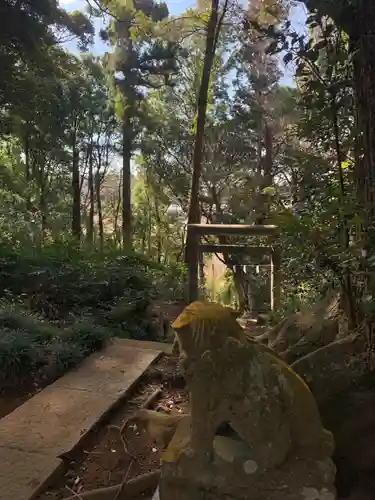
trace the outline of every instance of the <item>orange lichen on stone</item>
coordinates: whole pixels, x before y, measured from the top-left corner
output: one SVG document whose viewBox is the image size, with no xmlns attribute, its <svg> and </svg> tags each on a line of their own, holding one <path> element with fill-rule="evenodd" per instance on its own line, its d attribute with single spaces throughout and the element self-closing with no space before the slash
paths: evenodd
<svg viewBox="0 0 375 500">
<path fill-rule="evenodd" d="M 186 307 L 174 322 L 172 326 L 176 333 L 180 349 L 180 353 L 183 358 L 195 359 L 200 356 L 206 351 L 220 347 L 226 341 L 229 336 L 240 340 L 245 341 L 245 335 L 243 329 L 236 320 L 238 313 L 233 310 L 214 303 L 194 301 Z"/>
<path fill-rule="evenodd" d="M 179 457 L 181 452 L 189 448 L 191 431 L 191 422 L 189 417 L 185 416 L 179 423 L 176 431 L 171 441 L 161 457 L 161 461 L 170 463 L 172 462 L 176 462 Z"/>
<path fill-rule="evenodd" d="M 315 450 L 319 453 L 331 455 L 334 449 L 334 443 L 332 434 L 323 428 L 320 415 L 316 401 L 309 388 L 302 378 L 284 361 L 276 354 L 268 353 L 264 352 L 263 347 L 259 344 L 259 350 L 262 351 L 264 356 L 270 360 L 272 365 L 277 372 L 279 385 L 284 395 L 285 406 L 287 415 L 291 423 L 291 435 L 293 444 L 301 449 L 307 447 Z"/>
</svg>

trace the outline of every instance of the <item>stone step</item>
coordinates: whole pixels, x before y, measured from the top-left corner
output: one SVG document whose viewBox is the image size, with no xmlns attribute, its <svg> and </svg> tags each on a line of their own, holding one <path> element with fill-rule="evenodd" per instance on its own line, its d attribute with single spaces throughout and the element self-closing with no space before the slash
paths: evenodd
<svg viewBox="0 0 375 500">
<path fill-rule="evenodd" d="M 84 437 L 126 394 L 142 375 L 152 362 L 156 360 L 165 348 L 163 344 L 144 345 L 140 342 L 117 339 L 114 343 L 88 358 L 74 370 L 65 375 L 12 412 L 0 420 L 0 500 L 30 500 L 36 497 L 61 469 L 62 463 L 58 456 L 70 450 L 80 442 Z"/>
</svg>

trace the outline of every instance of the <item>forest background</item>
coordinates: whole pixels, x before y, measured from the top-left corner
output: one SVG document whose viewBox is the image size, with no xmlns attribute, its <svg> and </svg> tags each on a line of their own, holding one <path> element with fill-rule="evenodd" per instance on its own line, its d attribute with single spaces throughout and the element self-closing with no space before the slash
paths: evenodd
<svg viewBox="0 0 375 500">
<path fill-rule="evenodd" d="M 372 104 L 373 80 L 367 22 L 372 16 L 371 6 L 355 5 L 350 11 L 345 2 L 254 0 L 248 3 L 229 0 L 197 3 L 117 0 L 7 0 L 1 3 L 0 154 L 0 284 L 2 316 L 1 349 L 5 375 L 45 363 L 46 353 L 66 369 L 112 334 L 153 337 L 145 310 L 152 301 L 186 301 L 187 222 L 276 224 L 281 232 L 274 244 L 282 254 L 282 305 L 268 320 L 272 321 L 315 302 L 330 290 L 339 290 L 342 308 L 351 328 L 372 315 L 373 217 L 373 178 Z M 236 261 L 232 256 L 218 255 L 226 270 L 219 280 L 208 273 L 212 266 L 200 262 L 202 295 L 255 313 L 269 310 L 269 263 L 268 259 Z M 42 339 L 39 332 L 41 322 L 49 331 Z"/>
</svg>

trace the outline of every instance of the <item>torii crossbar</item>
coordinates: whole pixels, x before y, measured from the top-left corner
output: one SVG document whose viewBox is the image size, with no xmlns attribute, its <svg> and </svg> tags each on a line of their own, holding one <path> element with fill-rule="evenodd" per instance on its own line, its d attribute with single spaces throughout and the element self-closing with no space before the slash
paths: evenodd
<svg viewBox="0 0 375 500">
<path fill-rule="evenodd" d="M 270 286 L 271 304 L 271 309 L 274 310 L 280 306 L 281 284 L 281 274 L 280 270 L 281 258 L 279 250 L 270 246 L 257 246 L 214 244 L 201 244 L 200 239 L 202 236 L 209 235 L 222 236 L 224 235 L 258 237 L 267 237 L 271 242 L 275 240 L 279 234 L 279 228 L 274 225 L 256 225 L 234 224 L 188 224 L 188 238 L 194 246 L 194 253 L 191 254 L 188 264 L 189 286 L 189 301 L 191 302 L 198 299 L 198 275 L 199 257 L 200 253 L 227 253 L 245 255 L 250 255 L 254 257 L 261 257 L 268 254 L 271 256 L 271 282 Z"/>
</svg>

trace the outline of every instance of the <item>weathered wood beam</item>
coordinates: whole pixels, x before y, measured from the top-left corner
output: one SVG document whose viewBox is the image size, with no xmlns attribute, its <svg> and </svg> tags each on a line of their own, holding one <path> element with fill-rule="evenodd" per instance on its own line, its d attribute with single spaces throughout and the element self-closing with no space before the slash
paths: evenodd
<svg viewBox="0 0 375 500">
<path fill-rule="evenodd" d="M 227 253 L 244 255 L 248 255 L 256 257 L 262 257 L 265 255 L 270 255 L 272 252 L 272 247 L 264 246 L 252 246 L 236 245 L 204 244 L 199 245 L 199 251 L 202 253 Z"/>
<path fill-rule="evenodd" d="M 278 234 L 279 230 L 278 226 L 272 225 L 256 225 L 234 224 L 189 224 L 187 228 L 198 236 L 207 235 L 237 235 L 260 236 L 274 236 Z"/>
</svg>

